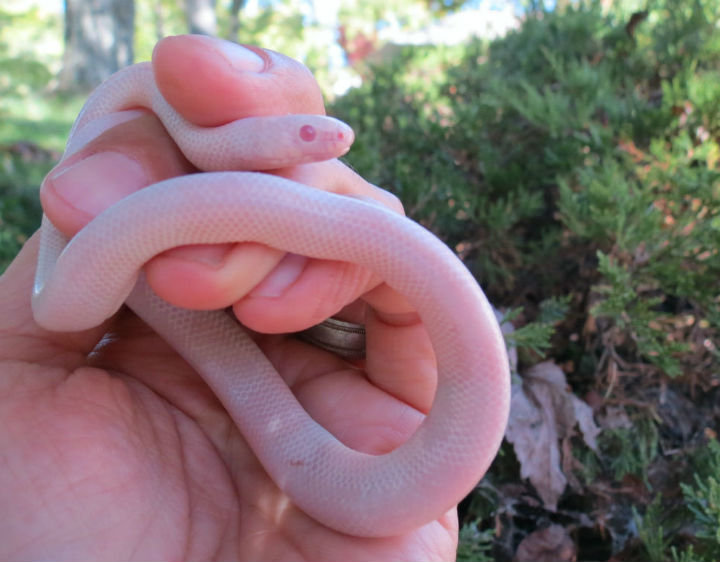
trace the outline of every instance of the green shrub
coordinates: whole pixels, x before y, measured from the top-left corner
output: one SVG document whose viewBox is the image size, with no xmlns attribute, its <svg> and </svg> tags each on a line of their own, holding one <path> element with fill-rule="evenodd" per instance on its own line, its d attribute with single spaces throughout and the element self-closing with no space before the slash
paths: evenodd
<svg viewBox="0 0 720 562">
<path fill-rule="evenodd" d="M 489 556 L 492 545 L 493 533 L 492 529 L 480 531 L 477 526 L 477 522 L 464 525 L 460 530 L 457 557 L 457 562 L 492 562 L 493 558 Z"/>
<path fill-rule="evenodd" d="M 50 159 L 43 159 L 39 162 L 29 162 L 26 157 L 13 151 L 0 152 L 0 273 L 2 273 L 15 256 L 28 237 L 39 227 L 42 213 L 37 192 L 37 188 L 52 165 Z"/>
<path fill-rule="evenodd" d="M 388 64 L 376 68 L 371 80 L 335 103 L 333 112 L 356 127 L 357 141 L 347 160 L 368 179 L 399 194 L 411 216 L 430 228 L 458 252 L 497 305 L 523 306 L 522 324 L 538 317 L 540 301 L 564 295 L 573 306 L 565 329 L 578 331 L 589 317 L 600 332 L 585 351 L 563 342 L 566 354 L 592 353 L 596 361 L 584 362 L 588 371 L 604 368 L 611 354 L 629 365 L 652 365 L 659 373 L 672 376 L 690 373 L 702 362 L 706 376 L 717 377 L 720 361 L 716 343 L 720 334 L 720 313 L 716 287 L 720 271 L 720 149 L 715 138 L 720 129 L 720 46 L 714 24 L 720 17 L 720 6 L 707 0 L 676 7 L 672 2 L 659 2 L 629 34 L 624 23 L 593 5 L 528 18 L 520 30 L 488 45 L 478 41 L 459 49 L 407 48 Z M 537 350 L 549 349 L 549 333 L 545 333 Z"/>
<path fill-rule="evenodd" d="M 665 537 L 665 530 L 663 526 L 663 515 L 662 496 L 658 494 L 646 508 L 643 517 L 639 516 L 637 511 L 633 506 L 633 511 L 635 522 L 638 528 L 638 535 L 647 553 L 649 562 L 664 562 L 668 543 Z"/>
<path fill-rule="evenodd" d="M 602 433 L 599 445 L 604 457 L 609 460 L 609 468 L 613 475 L 614 480 L 619 481 L 628 474 L 647 480 L 648 468 L 658 453 L 658 432 L 655 422 L 645 415 L 637 415 L 633 420 L 632 427 L 624 427 L 608 429 Z"/>
<path fill-rule="evenodd" d="M 716 439 L 712 439 L 708 444 L 704 462 L 699 463 L 698 470 L 694 475 L 692 484 L 682 484 L 682 490 L 687 508 L 691 513 L 693 522 L 697 529 L 695 534 L 696 544 L 691 546 L 678 557 L 679 560 L 693 560 L 697 562 L 708 562 L 720 560 L 720 442 Z"/>
<path fill-rule="evenodd" d="M 553 12 L 539 11 L 528 17 L 517 31 L 489 44 L 477 40 L 458 49 L 406 47 L 396 58 L 374 69 L 371 79 L 333 104 L 332 112 L 356 128 L 357 140 L 347 159 L 365 178 L 400 195 L 409 215 L 436 233 L 462 258 L 496 306 L 504 308 L 517 330 L 507 340 L 520 348 L 520 372 L 543 355 L 562 365 L 574 392 L 593 396 L 598 413 L 609 403 L 637 413 L 620 426 L 610 424 L 600 433 L 597 452 L 574 446 L 568 475 L 568 496 L 576 503 L 584 494 L 592 516 L 627 522 L 612 540 L 614 559 L 646 559 L 719 560 L 712 533 L 717 532 L 717 466 L 708 472 L 688 465 L 699 477 L 681 491 L 671 467 L 689 470 L 683 459 L 697 447 L 699 428 L 690 424 L 687 436 L 657 415 L 663 390 L 670 384 L 700 407 L 699 394 L 717 397 L 720 380 L 720 38 L 720 4 L 712 0 L 658 0 L 644 12 L 631 13 L 619 3 L 605 10 L 596 2 L 579 3 Z M 500 522 L 509 537 L 524 533 L 524 513 L 565 523 L 560 515 L 543 512 L 516 496 L 504 499 L 496 513 L 483 515 L 481 529 Z M 493 482 L 518 482 L 517 467 L 505 461 L 490 471 Z M 632 515 L 624 489 L 646 494 L 644 515 Z M 676 537 L 687 511 L 676 498 L 683 494 L 692 514 L 691 536 Z M 718 423 L 717 411 L 704 405 L 705 427 Z M 467 534 L 478 528 L 476 513 L 466 514 Z"/>
</svg>

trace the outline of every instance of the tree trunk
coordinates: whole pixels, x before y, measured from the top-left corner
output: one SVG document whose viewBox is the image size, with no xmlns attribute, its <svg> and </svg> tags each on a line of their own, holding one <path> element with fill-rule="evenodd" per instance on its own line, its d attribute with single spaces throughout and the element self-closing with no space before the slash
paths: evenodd
<svg viewBox="0 0 720 562">
<path fill-rule="evenodd" d="M 165 36 L 165 20 L 162 2 L 158 0 L 153 3 L 153 19 L 155 30 L 156 40 L 159 41 Z"/>
<path fill-rule="evenodd" d="M 62 70 L 60 74 L 60 90 L 86 92 L 94 88 L 116 71 L 133 63 L 134 17 L 134 0 L 65 0 L 65 49 Z"/>
<path fill-rule="evenodd" d="M 246 0 L 233 0 L 229 9 L 229 14 L 230 24 L 227 39 L 234 41 L 238 41 L 240 29 L 240 12 L 244 5 Z"/>
<path fill-rule="evenodd" d="M 216 0 L 185 0 L 185 9 L 189 32 L 195 34 L 200 34 L 212 36 L 216 36 L 217 32 L 217 22 L 215 10 Z"/>
</svg>

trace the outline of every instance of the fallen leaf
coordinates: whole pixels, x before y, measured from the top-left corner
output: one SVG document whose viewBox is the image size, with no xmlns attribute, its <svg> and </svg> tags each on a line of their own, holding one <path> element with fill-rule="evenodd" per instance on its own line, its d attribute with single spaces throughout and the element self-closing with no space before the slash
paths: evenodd
<svg viewBox="0 0 720 562">
<path fill-rule="evenodd" d="M 576 558 L 576 548 L 574 542 L 563 527 L 559 525 L 550 525 L 552 526 L 535 531 L 523 539 L 519 545 L 514 558 L 513 562 L 574 562 Z"/>
<path fill-rule="evenodd" d="M 513 444 L 521 469 L 521 477 L 530 481 L 548 508 L 552 510 L 556 509 L 557 501 L 565 488 L 567 481 L 560 467 L 560 451 L 558 445 L 559 438 L 550 389 L 544 388 L 550 386 L 537 384 L 526 392 L 522 383 L 513 383 L 511 391 L 510 417 L 506 433 L 507 440 Z"/>
<path fill-rule="evenodd" d="M 592 409 L 588 404 L 573 394 L 570 394 L 575 417 L 583 437 L 584 441 L 592 451 L 598 452 L 597 442 L 597 438 L 601 430 L 594 421 Z"/>
<path fill-rule="evenodd" d="M 604 415 L 598 417 L 598 419 L 600 426 L 606 429 L 631 428 L 633 425 L 624 407 L 620 406 L 608 406 L 605 410 Z"/>
<path fill-rule="evenodd" d="M 515 327 L 511 322 L 505 321 L 505 313 L 491 305 L 496 318 L 500 325 L 503 336 L 505 337 L 515 331 Z M 512 345 L 506 347 L 511 370 L 513 373 L 517 372 L 518 355 L 517 348 Z"/>
<path fill-rule="evenodd" d="M 520 382 L 512 383 L 510 417 L 505 437 L 513 444 L 521 469 L 521 477 L 530 480 L 547 509 L 556 510 L 558 501 L 568 483 L 562 467 L 561 441 L 573 436 L 574 426 L 578 425 L 585 441 L 590 448 L 597 450 L 597 436 L 600 431 L 592 418 L 592 409 L 569 391 L 563 371 L 554 362 L 543 362 L 528 369 Z"/>
</svg>

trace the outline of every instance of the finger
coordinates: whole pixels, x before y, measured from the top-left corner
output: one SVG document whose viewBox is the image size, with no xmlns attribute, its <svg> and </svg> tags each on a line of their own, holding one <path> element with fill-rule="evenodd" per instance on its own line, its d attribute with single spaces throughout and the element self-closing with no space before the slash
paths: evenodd
<svg viewBox="0 0 720 562">
<path fill-rule="evenodd" d="M 315 162 L 299 166 L 277 169 L 274 173 L 300 183 L 337 194 L 346 195 L 374 201 L 400 214 L 404 214 L 404 208 L 399 198 L 390 192 L 368 182 L 348 166 L 339 160 L 333 159 L 320 162 Z"/>
<path fill-rule="evenodd" d="M 168 37 L 158 43 L 153 53 L 152 67 L 156 84 L 165 99 L 191 126 L 184 129 L 182 137 L 190 137 L 193 154 L 185 153 L 201 170 L 266 170 L 333 158 L 345 154 L 354 139 L 352 129 L 338 120 L 326 117 L 320 88 L 309 70 L 299 62 L 274 52 L 255 47 L 243 46 L 220 39 L 194 35 Z M 235 143 L 218 141 L 233 138 Z"/>
<path fill-rule="evenodd" d="M 192 123 L 207 127 L 213 127 L 246 117 L 305 113 L 325 115 L 322 92 L 309 70 L 302 64 L 281 54 L 251 46 L 243 46 L 219 39 L 196 35 L 183 35 L 163 39 L 155 47 L 152 59 L 155 78 L 163 97 L 182 115 Z"/>
<path fill-rule="evenodd" d="M 102 211 L 136 191 L 158 181 L 196 171 L 182 154 L 157 117 L 145 110 L 129 110 L 108 115 L 80 131 L 83 142 L 82 148 L 77 148 L 78 141 L 73 142 L 75 149 L 50 172 L 41 187 L 41 199 L 46 213 L 51 220 L 64 234 L 72 236 Z M 281 119 L 266 118 L 247 120 L 244 130 L 246 136 L 258 142 L 256 157 L 269 167 L 289 161 L 303 162 L 309 159 L 337 156 L 337 141 L 307 142 L 294 133 L 303 128 L 298 123 L 307 123 L 308 117 L 287 116 Z M 88 138 L 88 133 L 93 133 L 96 138 Z"/>
<path fill-rule="evenodd" d="M 46 214 L 64 234 L 71 236 L 102 211 L 124 197 L 154 182 L 195 171 L 153 114 L 143 111 L 132 110 L 105 116 L 81 128 L 74 140 L 72 153 L 51 172 L 42 187 L 41 196 Z M 252 245 L 236 245 L 204 249 L 196 247 L 182 248 L 167 254 L 174 265 L 173 271 L 164 271 L 162 264 L 149 263 L 151 284 L 159 294 L 175 304 L 195 308 L 214 308 L 229 304 L 253 286 L 280 261 L 282 253 Z M 318 142 L 301 138 L 303 127 L 290 123 L 290 130 L 298 129 L 297 138 L 277 138 L 276 153 L 286 153 L 283 162 L 293 158 L 300 160 L 304 150 L 310 158 L 337 156 L 337 142 L 322 141 L 323 130 L 319 124 L 315 129 Z M 249 119 L 244 131 L 251 137 L 287 132 L 287 120 L 300 119 L 307 124 L 307 119 L 291 116 L 284 119 L 285 125 L 276 119 L 264 126 L 261 119 Z M 259 90 L 244 75 L 242 85 L 257 94 Z M 216 106 L 216 98 L 204 100 L 204 105 Z M 246 73 L 256 80 L 262 74 Z M 253 109 L 267 113 L 257 103 Z M 243 97 L 243 92 L 236 92 L 234 99 Z M 282 73 L 275 69 L 276 80 Z M 268 87 L 270 83 L 266 81 L 260 84 Z M 258 145 L 267 147 L 270 143 L 266 142 Z M 286 68 L 296 70 L 289 63 Z"/>
<path fill-rule="evenodd" d="M 375 389 L 395 401 L 401 402 L 416 411 L 425 414 L 430 410 L 434 397 L 437 384 L 437 366 L 434 351 L 428 334 L 421 319 L 407 299 L 386 285 L 382 284 L 362 297 L 364 304 L 362 318 L 357 317 L 360 301 L 342 311 L 350 316 L 349 320 L 366 324 L 366 357 L 364 365 L 366 376 L 363 380 L 370 383 Z M 325 353 L 315 349 L 318 360 L 307 364 L 306 368 L 329 373 L 329 364 L 323 366 L 319 358 Z M 333 358 L 337 365 L 344 363 L 337 356 L 326 354 Z M 358 437 L 363 434 L 360 424 Z M 292 310 L 286 313 L 292 315 Z M 365 419 L 360 414 L 359 419 Z"/>
<path fill-rule="evenodd" d="M 239 244 L 233 243 L 213 245 L 198 245 L 179 247 L 159 255 L 145 265 L 146 279 L 155 292 L 162 298 L 175 306 L 197 310 L 209 310 L 225 308 L 244 297 L 250 291 L 279 264 L 285 255 L 284 252 L 261 244 L 249 242 Z"/>
<path fill-rule="evenodd" d="M 382 454 L 391 451 L 406 441 L 418 427 L 424 418 L 422 413 L 408 404 L 383 391 L 363 376 L 361 371 L 352 367 L 336 356 L 294 339 L 280 336 L 259 336 L 256 341 L 273 365 L 289 386 L 302 406 L 314 419 L 348 447 L 370 454 Z"/>
<path fill-rule="evenodd" d="M 244 324 L 254 330 L 265 333 L 278 333 L 300 331 L 327 319 L 381 282 L 373 273 L 358 265 L 340 261 L 320 260 L 310 260 L 301 256 L 287 255 L 268 276 L 242 299 L 232 305 L 238 319 Z M 338 160 L 296 167 L 278 172 L 289 178 L 332 192 L 365 199 L 390 208 L 401 214 L 403 210 L 400 201 L 393 195 L 369 183 Z"/>
<path fill-rule="evenodd" d="M 96 132 L 97 138 L 87 140 L 85 146 L 78 150 L 62 161 L 50 172 L 41 185 L 40 196 L 44 212 L 55 226 L 68 236 L 72 236 L 104 210 L 125 197 L 152 183 L 190 172 L 195 170 L 182 155 L 157 118 L 149 112 L 137 110 L 117 113 L 108 130 Z M 117 115 L 125 119 L 118 124 Z"/>
<path fill-rule="evenodd" d="M 85 139 L 85 146 L 77 150 L 48 174 L 41 187 L 40 194 L 44 212 L 53 224 L 67 236 L 71 237 L 104 210 L 128 195 L 158 181 L 195 171 L 166 132 L 159 120 L 153 114 L 143 111 L 129 111 L 116 114 L 106 123 L 108 130 L 96 129 L 97 138 Z M 218 304 L 218 299 L 228 304 L 244 294 L 278 263 L 283 253 L 254 244 L 227 244 L 199 249 L 195 247 L 179 248 L 167 254 L 175 266 L 169 270 L 170 278 L 162 265 L 166 258 L 157 258 L 146 265 L 151 284 L 160 288 L 159 293 L 174 304 L 194 308 L 215 308 L 228 305 Z M 225 268 L 224 256 L 228 257 Z"/>
<path fill-rule="evenodd" d="M 206 127 L 214 127 L 241 120 L 239 124 L 251 122 L 255 116 L 283 115 L 295 113 L 324 115 L 324 106 L 319 87 L 310 72 L 301 64 L 280 54 L 252 47 L 244 47 L 218 39 L 196 36 L 168 37 L 157 45 L 153 54 L 153 66 L 156 82 L 165 99 L 189 122 Z M 284 253 L 255 246 L 250 250 L 241 250 L 234 246 L 225 245 L 212 249 L 201 246 L 171 250 L 152 261 L 146 268 L 149 283 L 158 295 L 177 306 L 202 309 L 230 306 L 261 281 L 282 259 Z M 308 128 L 305 118 L 298 117 L 296 141 L 300 142 L 302 150 L 308 151 L 306 138 L 323 134 L 319 127 Z M 256 143 L 273 151 L 273 142 Z M 352 138 L 345 138 L 348 147 Z M 266 135 L 261 129 L 256 135 Z"/>
<path fill-rule="evenodd" d="M 424 325 L 417 313 L 413 312 L 396 313 L 384 311 L 378 308 L 368 307 L 365 318 L 366 338 L 366 371 L 368 379 L 376 386 L 391 395 L 424 413 L 428 413 L 434 399 L 437 383 L 437 365 L 432 345 Z"/>
<path fill-rule="evenodd" d="M 422 413 L 428 413 L 433 401 L 437 384 L 437 364 L 431 341 L 423 323 L 410 302 L 402 295 L 383 283 L 363 295 L 361 299 L 340 311 L 348 321 L 365 324 L 366 334 L 366 358 L 364 364 L 367 379 L 374 387 Z M 272 332 L 271 328 L 281 325 L 289 318 L 293 319 L 301 315 L 291 308 L 276 310 L 272 303 L 259 301 L 253 305 L 258 307 L 252 311 L 256 316 L 243 322 L 256 323 L 266 329 L 258 331 Z M 294 303 L 301 311 L 307 301 L 299 297 Z M 239 317 L 249 316 L 249 311 L 241 310 Z M 319 322 L 327 317 L 319 314 L 314 318 Z M 276 312 L 277 318 L 267 314 L 266 310 Z M 349 288 L 349 294 L 355 294 L 355 289 Z M 311 285 L 314 281 L 308 277 L 308 281 Z M 332 356 L 338 362 L 342 362 L 339 358 Z M 321 300 L 315 305 L 322 306 Z M 302 289 L 298 289 L 298 294 L 302 294 Z"/>
<path fill-rule="evenodd" d="M 177 306 L 198 309 L 233 307 L 239 320 L 251 329 L 267 333 L 278 333 L 302 330 L 331 316 L 344 306 L 379 283 L 371 273 L 353 264 L 323 260 L 309 260 L 301 256 L 290 255 L 258 245 L 256 254 L 248 250 L 238 251 L 235 246 L 226 245 L 209 252 L 202 247 L 185 248 L 164 253 L 145 267 L 149 283 L 160 296 Z M 279 170 L 278 174 L 319 189 L 370 200 L 402 213 L 402 205 L 395 196 L 369 183 L 337 159 Z"/>
<path fill-rule="evenodd" d="M 335 355 L 288 337 L 256 335 L 256 341 L 309 414 L 348 447 L 371 454 L 387 453 L 405 442 L 415 431 L 430 408 L 434 396 L 436 383 L 436 368 L 433 350 L 422 323 L 406 299 L 385 285 L 381 285 L 364 297 L 370 306 L 366 306 L 367 358 L 365 373 Z M 347 310 L 352 314 L 358 310 Z"/>
<path fill-rule="evenodd" d="M 318 323 L 334 315 L 346 305 L 380 282 L 373 273 L 355 264 L 326 260 L 313 260 L 293 254 L 287 254 L 276 268 L 256 287 L 245 297 L 233 305 L 233 310 L 239 321 L 253 330 L 264 333 L 280 333 L 300 331 Z"/>
</svg>

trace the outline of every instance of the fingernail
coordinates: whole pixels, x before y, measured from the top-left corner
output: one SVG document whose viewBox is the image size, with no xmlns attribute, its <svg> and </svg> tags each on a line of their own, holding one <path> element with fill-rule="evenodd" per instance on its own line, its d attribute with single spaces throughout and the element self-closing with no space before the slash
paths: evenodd
<svg viewBox="0 0 720 562">
<path fill-rule="evenodd" d="M 178 247 L 168 251 L 163 255 L 168 257 L 190 261 L 210 266 L 217 269 L 223 264 L 228 253 L 233 246 L 232 244 L 218 244 L 216 245 L 193 245 Z"/>
<path fill-rule="evenodd" d="M 240 71 L 261 72 L 265 67 L 265 61 L 257 54 L 251 50 L 233 42 L 211 38 L 214 49 L 225 58 L 230 65 L 235 69 Z"/>
<path fill-rule="evenodd" d="M 143 169 L 137 161 L 123 154 L 112 152 L 102 152 L 90 156 L 50 176 L 48 180 L 58 195 L 75 208 L 95 216 L 120 200 L 147 185 L 148 179 Z"/>
<path fill-rule="evenodd" d="M 124 110 L 104 115 L 94 119 L 77 130 L 68 141 L 64 154 L 64 158 L 67 158 L 109 130 L 121 124 L 143 116 L 148 114 L 148 111 L 136 109 L 134 110 Z"/>
<path fill-rule="evenodd" d="M 277 266 L 252 292 L 252 296 L 269 297 L 279 297 L 299 278 L 307 262 L 308 258 L 300 255 L 288 253 Z"/>
</svg>

